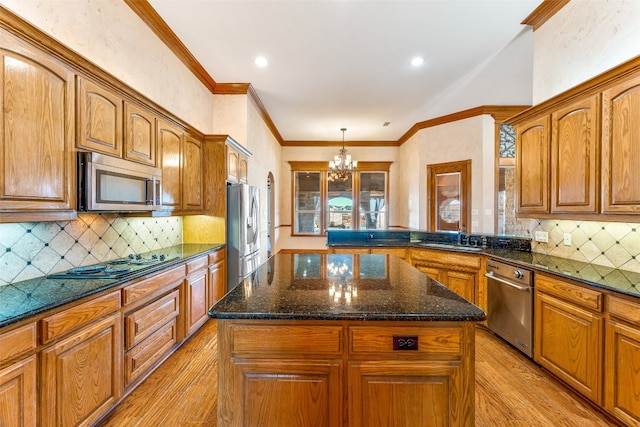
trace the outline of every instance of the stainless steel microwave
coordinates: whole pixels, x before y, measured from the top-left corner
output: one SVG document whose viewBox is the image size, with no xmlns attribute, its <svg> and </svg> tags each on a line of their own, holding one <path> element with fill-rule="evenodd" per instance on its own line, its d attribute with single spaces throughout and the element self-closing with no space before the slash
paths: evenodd
<svg viewBox="0 0 640 427">
<path fill-rule="evenodd" d="M 78 152 L 78 211 L 82 212 L 99 211 L 113 211 L 122 212 L 159 210 L 162 206 L 162 200 L 161 169 L 122 159 L 91 152 Z"/>
</svg>

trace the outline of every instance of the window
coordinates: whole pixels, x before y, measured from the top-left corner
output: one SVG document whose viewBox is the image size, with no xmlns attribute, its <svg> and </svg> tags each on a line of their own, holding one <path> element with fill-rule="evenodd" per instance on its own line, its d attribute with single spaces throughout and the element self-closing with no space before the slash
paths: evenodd
<svg viewBox="0 0 640 427">
<path fill-rule="evenodd" d="M 290 162 L 293 175 L 293 220 L 292 235 L 325 235 L 325 229 L 388 229 L 388 173 L 390 162 L 359 162 L 359 170 L 344 180 L 336 179 L 327 170 L 327 162 Z"/>
</svg>

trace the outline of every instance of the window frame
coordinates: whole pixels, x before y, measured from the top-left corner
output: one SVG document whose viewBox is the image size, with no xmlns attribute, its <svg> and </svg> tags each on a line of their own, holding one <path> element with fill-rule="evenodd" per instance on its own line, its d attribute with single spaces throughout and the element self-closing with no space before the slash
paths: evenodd
<svg viewBox="0 0 640 427">
<path fill-rule="evenodd" d="M 328 176 L 329 172 L 328 162 L 308 161 L 289 161 L 291 168 L 291 236 L 314 237 L 326 237 L 328 208 Z M 297 221 L 296 212 L 296 173 L 308 173 L 314 173 L 321 172 L 320 185 L 321 185 L 320 192 L 321 201 L 320 222 L 323 226 L 319 233 L 300 233 L 296 232 Z M 352 226 L 351 230 L 359 230 L 360 228 L 360 172 L 385 172 L 385 198 L 386 202 L 385 221 L 386 230 L 389 226 L 389 213 L 388 209 L 390 196 L 389 191 L 389 170 L 392 162 L 366 162 L 360 161 L 353 180 L 352 194 L 353 206 L 351 211 L 352 217 Z"/>
</svg>

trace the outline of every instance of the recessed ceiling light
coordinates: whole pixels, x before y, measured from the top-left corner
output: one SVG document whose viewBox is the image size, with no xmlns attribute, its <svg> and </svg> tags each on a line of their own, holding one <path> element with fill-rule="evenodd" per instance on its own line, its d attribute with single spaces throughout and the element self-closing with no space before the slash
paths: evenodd
<svg viewBox="0 0 640 427">
<path fill-rule="evenodd" d="M 254 61 L 257 66 L 263 68 L 267 66 L 268 65 L 268 61 L 265 57 L 261 56 L 259 56 Z"/>
<path fill-rule="evenodd" d="M 419 66 L 423 64 L 424 60 L 422 57 L 414 57 L 411 61 L 411 65 L 415 67 Z"/>
</svg>

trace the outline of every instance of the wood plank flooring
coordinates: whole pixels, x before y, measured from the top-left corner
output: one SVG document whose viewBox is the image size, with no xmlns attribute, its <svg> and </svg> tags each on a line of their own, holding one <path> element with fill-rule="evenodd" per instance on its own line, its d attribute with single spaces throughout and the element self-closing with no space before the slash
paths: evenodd
<svg viewBox="0 0 640 427">
<path fill-rule="evenodd" d="M 478 328 L 476 334 L 476 427 L 498 426 L 529 427 L 563 427 L 616 426 L 601 413 L 503 341 L 484 329 Z M 133 392 L 98 425 L 102 427 L 139 427 L 156 426 L 177 427 L 216 426 L 217 380 L 217 322 L 210 320 Z"/>
</svg>

